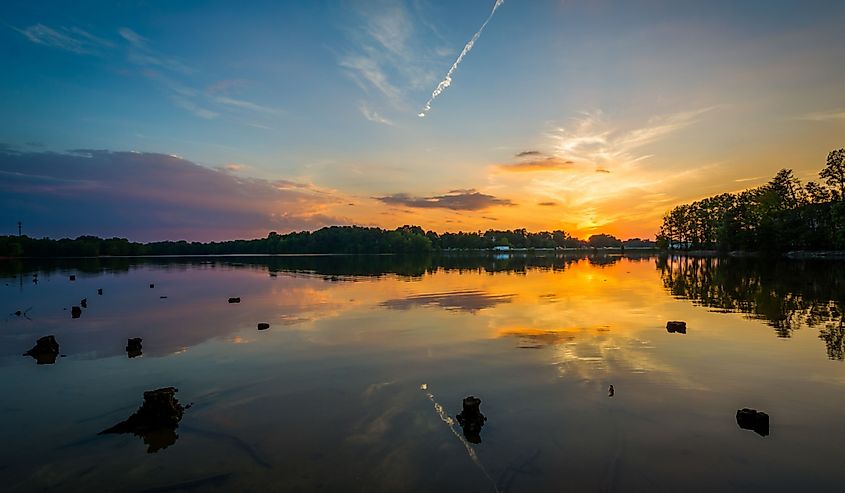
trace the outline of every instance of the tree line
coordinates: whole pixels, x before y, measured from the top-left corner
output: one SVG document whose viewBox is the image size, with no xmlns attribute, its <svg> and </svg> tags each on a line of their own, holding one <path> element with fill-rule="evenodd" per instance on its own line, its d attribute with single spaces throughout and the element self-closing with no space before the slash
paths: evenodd
<svg viewBox="0 0 845 493">
<path fill-rule="evenodd" d="M 737 193 L 725 193 L 675 207 L 664 215 L 658 237 L 658 244 L 665 248 L 686 249 L 735 250 L 781 252 L 793 250 L 845 250 L 845 148 L 829 152 L 825 166 L 819 174 L 822 183 L 812 182 L 802 184 L 789 169 L 781 169 L 767 184 Z"/>
<path fill-rule="evenodd" d="M 446 233 L 423 230 L 420 226 L 405 226 L 391 230 L 372 227 L 350 226 L 331 226 L 316 230 L 279 234 L 271 231 L 266 238 L 212 242 L 165 241 L 146 243 L 131 242 L 124 238 L 105 239 L 94 236 L 81 236 L 75 239 L 32 238 L 27 236 L 0 236 L 0 257 L 85 257 L 108 256 L 256 254 L 313 253 L 424 253 L 448 250 L 482 250 L 500 246 L 531 249 L 572 248 L 601 248 L 614 247 L 647 248 L 656 246 L 653 241 L 636 238 L 623 241 L 611 235 L 603 234 L 593 235 L 586 242 L 560 230 L 549 232 L 529 232 L 525 229 Z"/>
</svg>

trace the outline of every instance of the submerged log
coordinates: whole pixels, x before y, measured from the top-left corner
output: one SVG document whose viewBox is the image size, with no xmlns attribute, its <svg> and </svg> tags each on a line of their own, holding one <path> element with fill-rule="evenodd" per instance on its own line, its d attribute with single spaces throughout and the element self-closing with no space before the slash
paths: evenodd
<svg viewBox="0 0 845 493">
<path fill-rule="evenodd" d="M 50 335 L 39 338 L 36 342 L 35 346 L 25 353 L 24 356 L 30 356 L 34 358 L 39 365 L 44 364 L 54 364 L 59 354 L 59 346 L 53 335 Z"/>
<path fill-rule="evenodd" d="M 99 433 L 100 435 L 107 434 L 122 434 L 131 433 L 142 438 L 145 444 L 148 445 L 147 452 L 154 453 L 175 443 L 178 437 L 176 430 L 184 412 L 184 408 L 178 401 L 174 395 L 179 390 L 171 386 L 144 392 L 144 400 L 142 406 L 127 419 Z"/>
<path fill-rule="evenodd" d="M 769 417 L 766 413 L 747 408 L 744 408 L 737 411 L 736 416 L 737 425 L 742 429 L 750 430 L 764 437 L 769 435 Z"/>
<path fill-rule="evenodd" d="M 477 444 L 481 442 L 480 432 L 487 418 L 481 413 L 479 408 L 481 403 L 480 399 L 473 396 L 469 396 L 463 399 L 463 411 L 457 415 L 457 420 L 462 428 L 465 438 L 471 443 Z"/>
<path fill-rule="evenodd" d="M 672 333 L 677 333 L 686 334 L 686 322 L 682 321 L 669 321 L 666 325 L 667 332 Z"/>
</svg>

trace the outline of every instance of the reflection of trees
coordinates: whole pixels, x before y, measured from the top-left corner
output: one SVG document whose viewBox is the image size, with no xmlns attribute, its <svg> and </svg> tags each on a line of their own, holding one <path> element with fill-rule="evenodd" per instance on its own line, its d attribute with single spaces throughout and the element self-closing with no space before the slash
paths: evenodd
<svg viewBox="0 0 845 493">
<path fill-rule="evenodd" d="M 391 274 L 410 277 L 417 277 L 439 270 L 482 273 L 507 272 L 524 273 L 531 269 L 552 270 L 564 270 L 570 265 L 585 259 L 594 265 L 603 267 L 617 262 L 623 257 L 618 254 L 572 252 L 520 253 L 501 256 L 485 252 L 468 252 L 433 255 L 302 255 L 280 256 L 222 256 L 86 258 L 70 259 L 22 259 L 0 260 L 0 279 L 16 279 L 37 272 L 48 274 L 65 272 L 86 275 L 125 272 L 140 268 L 151 267 L 172 270 L 183 270 L 200 267 L 213 268 L 248 268 L 265 270 L 271 273 L 286 272 L 332 276 L 339 278 L 383 276 Z M 629 260 L 636 261 L 649 258 L 651 254 L 632 253 L 623 256 Z"/>
<path fill-rule="evenodd" d="M 845 264 L 839 262 L 783 260 L 744 258 L 697 258 L 664 256 L 658 258 L 657 263 L 665 288 L 674 296 L 691 300 L 695 303 L 721 311 L 745 313 L 754 318 L 763 320 L 774 329 L 778 337 L 788 337 L 802 326 L 819 329 L 819 337 L 825 341 L 829 359 L 845 360 L 845 328 L 842 309 L 845 304 Z"/>
</svg>

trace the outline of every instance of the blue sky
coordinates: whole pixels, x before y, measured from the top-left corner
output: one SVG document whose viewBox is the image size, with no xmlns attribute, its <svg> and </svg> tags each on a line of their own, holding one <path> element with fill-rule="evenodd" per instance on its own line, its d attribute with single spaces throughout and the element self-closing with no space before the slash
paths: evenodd
<svg viewBox="0 0 845 493">
<path fill-rule="evenodd" d="M 842 2 L 504 1 L 425 119 L 415 116 L 462 49 L 491 11 L 493 1 L 405 1 L 389 2 L 6 2 L 0 9 L 0 57 L 5 75 L 0 79 L 0 146 L 17 156 L 0 160 L 0 187 L 13 194 L 0 217 L 5 224 L 20 216 L 41 235 L 117 232 L 123 222 L 111 217 L 82 220 L 68 217 L 63 228 L 49 225 L 35 204 L 55 200 L 56 215 L 80 202 L 71 192 L 15 191 L 11 184 L 48 154 L 55 169 L 82 165 L 68 149 L 110 150 L 108 164 L 131 174 L 138 161 L 115 159 L 133 151 L 165 163 L 170 155 L 232 177 L 232 188 L 246 182 L 294 183 L 301 197 L 272 200 L 274 209 L 258 210 L 248 229 L 233 222 L 211 231 L 201 209 L 168 227 L 165 234 L 206 239 L 348 222 L 393 227 L 409 222 L 440 230 L 495 228 L 564 229 L 584 234 L 602 229 L 622 235 L 652 236 L 662 211 L 681 201 L 762 183 L 781 167 L 792 167 L 804 180 L 814 177 L 829 150 L 845 145 L 845 69 L 841 60 L 845 6 Z M 526 150 L 550 159 L 541 166 L 508 167 Z M 491 197 L 470 209 L 452 208 L 452 196 Z M 134 227 L 123 235 L 151 240 L 165 232 Z M 140 179 L 139 188 L 156 181 Z"/>
</svg>

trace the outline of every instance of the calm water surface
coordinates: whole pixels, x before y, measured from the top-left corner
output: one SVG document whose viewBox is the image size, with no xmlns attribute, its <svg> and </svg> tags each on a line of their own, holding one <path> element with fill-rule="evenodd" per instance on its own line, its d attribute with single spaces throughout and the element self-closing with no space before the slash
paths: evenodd
<svg viewBox="0 0 845 493">
<path fill-rule="evenodd" d="M 839 263 L 600 256 L 424 259 L 392 257 L 301 257 L 93 260 L 40 263 L 0 262 L 0 437 L 0 477 L 3 491 L 394 491 L 836 491 L 845 479 L 842 462 L 845 433 L 845 367 L 843 363 L 845 266 Z M 139 409 L 144 390 L 175 386 L 180 403 L 190 404 L 173 436 L 97 435 Z M 467 439 L 455 419 L 468 395 L 479 396 L 486 421 L 477 440 Z M 44 335 L 55 335 L 62 356 L 49 365 L 21 355 Z M 747 407 L 769 413 L 770 427 L 767 437 L 737 426 L 736 410 Z M 124 348 L 129 337 L 143 337 L 143 355 L 129 359 Z M 668 320 L 687 321 L 687 334 L 666 332 Z M 83 297 L 89 302 L 78 319 L 70 316 Z M 270 330 L 256 330 L 259 322 L 270 323 Z"/>
</svg>

